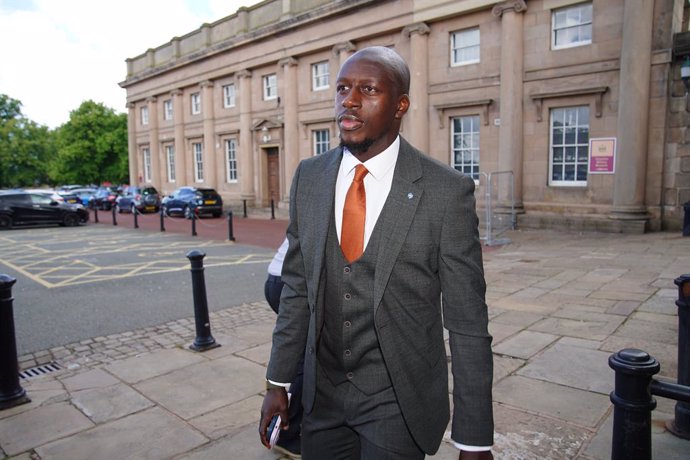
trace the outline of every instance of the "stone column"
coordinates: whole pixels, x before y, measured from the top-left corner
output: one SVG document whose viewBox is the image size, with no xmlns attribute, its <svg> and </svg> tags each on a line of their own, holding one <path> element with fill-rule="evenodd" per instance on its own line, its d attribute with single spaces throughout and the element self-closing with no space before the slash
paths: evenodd
<svg viewBox="0 0 690 460">
<path fill-rule="evenodd" d="M 298 61 L 292 57 L 288 57 L 279 61 L 279 65 L 282 67 L 284 76 L 284 102 L 283 106 L 284 114 L 283 150 L 282 155 L 283 159 L 282 163 L 283 167 L 282 176 L 280 187 L 281 199 L 288 199 L 290 185 L 295 171 L 296 171 L 300 158 L 298 134 L 298 92 L 297 69 Z"/>
<path fill-rule="evenodd" d="M 172 98 L 173 108 L 174 138 L 174 146 L 176 178 L 176 186 L 182 186 L 190 183 L 191 177 L 187 177 L 187 172 L 189 169 L 187 166 L 186 152 L 184 136 L 184 119 L 183 103 L 182 99 L 183 91 L 178 88 L 170 93 Z"/>
<path fill-rule="evenodd" d="M 501 18 L 501 55 L 500 78 L 500 116 L 498 166 L 498 171 L 512 171 L 514 180 L 514 194 L 515 206 L 519 213 L 522 207 L 523 131 L 523 13 L 527 8 L 524 0 L 508 0 L 494 6 L 492 12 L 496 17 Z M 507 175 L 497 176 L 498 184 L 498 206 L 509 206 L 510 194 L 510 183 Z"/>
<path fill-rule="evenodd" d="M 345 42 L 339 43 L 333 46 L 332 50 L 334 54 L 338 59 L 338 70 L 343 66 L 344 61 L 356 51 L 356 47 L 350 40 Z"/>
<path fill-rule="evenodd" d="M 157 107 L 157 98 L 153 96 L 146 99 L 147 102 L 149 115 L 149 133 L 151 164 L 151 184 L 160 191 L 162 182 L 159 137 Z"/>
<path fill-rule="evenodd" d="M 135 184 L 138 182 L 139 169 L 137 145 L 136 140 L 136 105 L 132 102 L 127 103 L 128 113 L 128 149 L 129 171 L 129 184 Z"/>
<path fill-rule="evenodd" d="M 216 147 L 214 119 L 214 104 L 213 91 L 214 85 L 212 81 L 206 80 L 200 84 L 202 91 L 202 113 L 203 121 L 204 143 L 203 141 L 205 170 L 204 179 L 206 186 L 213 188 L 217 188 L 218 180 L 218 166 L 219 162 L 217 161 L 218 153 Z"/>
<path fill-rule="evenodd" d="M 429 119 L 428 86 L 428 62 L 427 37 L 431 29 L 424 23 L 416 23 L 403 28 L 403 35 L 410 39 L 410 56 L 408 61 L 411 77 L 409 94 L 410 98 L 410 108 L 404 120 L 406 137 L 414 146 L 427 153 L 429 148 Z"/>
<path fill-rule="evenodd" d="M 645 204 L 646 170 L 646 161 L 648 142 L 648 130 L 652 34 L 654 2 L 646 0 L 625 0 L 624 7 L 622 45 L 620 63 L 617 131 L 618 135 L 615 168 L 613 205 L 610 217 L 623 220 L 647 220 L 648 216 Z"/>
<path fill-rule="evenodd" d="M 239 82 L 240 133 L 239 144 L 238 180 L 240 183 L 240 199 L 247 200 L 248 204 L 252 204 L 256 197 L 255 186 L 253 149 L 252 126 L 252 103 L 251 101 L 252 93 L 251 89 L 252 75 L 249 70 L 244 70 L 237 73 L 237 78 Z"/>
</svg>

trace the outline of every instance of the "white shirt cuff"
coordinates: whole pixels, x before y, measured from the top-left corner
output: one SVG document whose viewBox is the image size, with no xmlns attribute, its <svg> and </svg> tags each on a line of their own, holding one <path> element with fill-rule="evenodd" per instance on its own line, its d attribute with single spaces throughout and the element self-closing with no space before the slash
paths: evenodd
<svg viewBox="0 0 690 460">
<path fill-rule="evenodd" d="M 267 379 L 270 384 L 281 386 L 287 389 L 290 385 L 290 383 L 286 383 L 276 382 L 269 379 Z"/>
<path fill-rule="evenodd" d="M 471 452 L 490 451 L 492 446 L 471 446 L 462 444 L 454 441 L 453 444 L 454 442 L 455 447 L 461 450 Z"/>
</svg>

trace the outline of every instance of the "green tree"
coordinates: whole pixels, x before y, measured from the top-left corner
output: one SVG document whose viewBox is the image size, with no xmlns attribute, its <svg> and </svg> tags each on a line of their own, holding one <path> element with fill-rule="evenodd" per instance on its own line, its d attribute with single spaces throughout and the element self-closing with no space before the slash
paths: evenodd
<svg viewBox="0 0 690 460">
<path fill-rule="evenodd" d="M 45 183 L 47 179 L 48 159 L 54 155 L 55 147 L 53 133 L 46 127 L 38 124 L 24 117 L 21 112 L 21 102 L 4 94 L 0 94 L 0 188 L 34 186 Z"/>
<path fill-rule="evenodd" d="M 105 182 L 122 183 L 127 181 L 128 169 L 127 114 L 119 114 L 100 103 L 89 100 L 83 102 L 78 109 L 71 112 L 69 121 L 56 130 L 57 154 L 51 163 L 49 172 L 52 180 L 58 183 L 94 183 L 99 184 Z"/>
</svg>

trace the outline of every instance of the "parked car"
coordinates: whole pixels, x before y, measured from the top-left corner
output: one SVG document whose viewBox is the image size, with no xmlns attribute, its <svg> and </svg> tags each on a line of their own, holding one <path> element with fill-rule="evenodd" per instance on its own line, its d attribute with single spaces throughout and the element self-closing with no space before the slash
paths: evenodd
<svg viewBox="0 0 690 460">
<path fill-rule="evenodd" d="M 96 192 L 96 193 L 90 201 L 91 207 L 101 210 L 111 210 L 115 206 L 117 197 L 118 196 L 117 192 L 108 187 L 100 187 Z"/>
<path fill-rule="evenodd" d="M 183 215 L 189 219 L 194 212 L 197 216 L 210 215 L 214 217 L 221 217 L 223 210 L 223 204 L 222 199 L 215 189 L 191 187 L 186 186 L 178 188 L 170 195 L 164 199 L 162 204 L 165 214 L 169 216 L 178 215 Z"/>
<path fill-rule="evenodd" d="M 156 188 L 149 186 L 144 187 L 132 186 L 128 186 L 123 191 L 122 195 L 119 196 L 116 201 L 119 213 L 124 211 L 134 212 L 134 209 L 141 213 L 148 212 L 158 212 L 161 204 L 160 196 Z"/>
<path fill-rule="evenodd" d="M 78 197 L 82 205 L 86 207 L 91 207 L 90 203 L 98 190 L 95 188 L 80 188 L 78 189 L 74 189 L 70 192 Z"/>
<path fill-rule="evenodd" d="M 66 226 L 76 226 L 89 220 L 89 212 L 80 204 L 75 205 L 55 200 L 45 193 L 35 193 L 18 190 L 0 191 L 0 229 L 8 229 L 16 225 L 37 224 L 58 224 Z"/>
</svg>

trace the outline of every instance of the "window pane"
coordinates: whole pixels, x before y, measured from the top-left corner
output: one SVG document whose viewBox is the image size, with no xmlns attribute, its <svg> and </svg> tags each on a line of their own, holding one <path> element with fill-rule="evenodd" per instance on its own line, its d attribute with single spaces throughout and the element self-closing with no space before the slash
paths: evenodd
<svg viewBox="0 0 690 460">
<path fill-rule="evenodd" d="M 570 164 L 566 164 L 565 166 L 564 164 L 564 180 L 568 180 L 573 181 L 575 178 L 575 166 Z"/>
<path fill-rule="evenodd" d="M 559 128 L 554 128 L 553 131 L 553 143 L 559 145 L 563 144 L 563 129 Z"/>
<path fill-rule="evenodd" d="M 574 128 L 566 128 L 565 133 L 565 144 L 574 144 L 576 140 L 576 129 Z"/>
<path fill-rule="evenodd" d="M 580 162 L 587 162 L 588 160 L 588 150 L 589 150 L 587 146 L 579 146 L 577 152 L 577 161 Z"/>
<path fill-rule="evenodd" d="M 589 138 L 589 134 L 588 127 L 580 127 L 579 129 L 578 127 L 577 141 L 578 145 L 583 143 L 588 144 Z"/>
<path fill-rule="evenodd" d="M 566 147 L 565 150 L 565 161 L 568 162 L 574 162 L 575 160 L 576 148 L 574 147 Z"/>
<path fill-rule="evenodd" d="M 563 160 L 564 154 L 564 149 L 560 147 L 558 148 L 554 147 L 553 150 L 553 161 L 556 162 L 562 162 Z"/>
<path fill-rule="evenodd" d="M 586 181 L 587 179 L 587 164 L 578 164 L 577 167 L 577 180 L 580 181 Z"/>
</svg>

